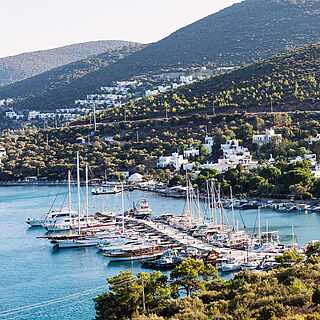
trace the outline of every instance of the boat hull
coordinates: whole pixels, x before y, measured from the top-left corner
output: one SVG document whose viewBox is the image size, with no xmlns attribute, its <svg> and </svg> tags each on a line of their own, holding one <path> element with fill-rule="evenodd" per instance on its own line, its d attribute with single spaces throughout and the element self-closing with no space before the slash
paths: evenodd
<svg viewBox="0 0 320 320">
<path fill-rule="evenodd" d="M 149 254 L 143 255 L 134 256 L 122 257 L 117 257 L 106 255 L 110 260 L 110 262 L 120 262 L 137 261 L 143 261 L 147 260 L 154 259 L 162 255 L 164 253 L 155 253 L 157 254 L 147 255 Z"/>
</svg>

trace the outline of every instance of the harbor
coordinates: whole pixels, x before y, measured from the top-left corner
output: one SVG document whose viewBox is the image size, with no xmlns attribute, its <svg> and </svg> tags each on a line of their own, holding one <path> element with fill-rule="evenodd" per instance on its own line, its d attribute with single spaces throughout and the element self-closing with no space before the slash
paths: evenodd
<svg viewBox="0 0 320 320">
<path fill-rule="evenodd" d="M 28 316 L 28 312 L 13 314 L 12 319 L 46 319 L 46 313 L 51 312 L 51 319 L 59 319 L 63 317 L 71 320 L 75 315 L 82 320 L 94 317 L 94 306 L 92 300 L 97 294 L 105 289 L 105 279 L 123 270 L 131 270 L 135 273 L 142 271 L 151 271 L 148 266 L 137 261 L 121 262 L 110 262 L 109 258 L 99 253 L 95 246 L 82 248 L 68 249 L 57 249 L 48 240 L 43 238 L 46 234 L 46 230 L 42 228 L 29 228 L 25 221 L 29 217 L 40 217 L 44 212 L 48 212 L 57 195 L 56 203 L 62 202 L 66 196 L 66 186 L 50 187 L 24 187 L 0 188 L 1 212 L 0 218 L 1 260 L 3 264 L 1 273 L 7 280 L 4 286 L 0 288 L 1 311 L 32 305 L 55 299 L 65 299 L 72 294 L 79 294 L 81 298 L 69 298 L 58 303 L 46 305 L 42 308 L 33 312 L 32 316 Z M 292 240 L 292 224 L 294 228 L 297 241 L 301 247 L 308 242 L 318 238 L 318 232 L 320 225 L 320 216 L 315 213 L 306 214 L 298 211 L 290 213 L 280 212 L 265 208 L 261 210 L 261 225 L 264 232 L 267 222 L 270 231 L 279 231 L 280 242 L 290 244 Z M 157 217 L 173 214 L 182 214 L 185 206 L 185 199 L 164 198 L 158 194 L 136 190 L 132 192 L 125 192 L 124 200 L 128 209 L 135 203 L 142 199 L 146 199 L 153 211 L 152 217 L 155 221 L 139 220 L 140 227 L 157 228 L 161 230 Z M 102 212 L 107 208 L 112 212 L 117 213 L 121 229 L 121 212 L 122 208 L 121 193 L 104 196 L 96 196 L 89 194 L 90 212 Z M 235 212 L 235 217 L 239 222 L 239 229 L 246 229 L 249 233 L 253 233 L 256 225 L 257 209 L 241 210 L 237 208 Z M 198 244 L 200 239 L 192 239 L 190 235 L 180 241 L 188 241 L 189 248 Z M 232 222 L 232 213 L 230 209 L 225 209 L 225 216 Z M 85 204 L 85 186 L 81 186 L 82 202 Z M 48 278 L 55 284 L 55 288 L 46 286 Z M 73 196 L 72 207 L 76 210 L 78 201 Z M 242 250 L 239 259 L 245 260 L 247 253 Z M 128 226 L 133 218 L 126 217 Z M 73 185 L 72 192 L 75 196 L 77 191 Z M 166 225 L 165 231 L 168 232 L 172 229 Z M 232 250 L 239 255 L 239 250 Z M 215 248 L 218 252 L 224 249 Z M 23 287 L 28 289 L 18 290 Z"/>
</svg>

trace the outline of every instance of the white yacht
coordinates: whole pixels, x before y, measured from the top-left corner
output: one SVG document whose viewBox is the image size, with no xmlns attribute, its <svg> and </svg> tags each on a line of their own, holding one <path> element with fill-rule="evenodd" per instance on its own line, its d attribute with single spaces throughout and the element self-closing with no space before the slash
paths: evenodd
<svg viewBox="0 0 320 320">
<path fill-rule="evenodd" d="M 69 213 L 68 215 L 56 217 L 53 221 L 50 221 L 44 224 L 45 228 L 49 231 L 51 232 L 55 232 L 73 230 L 80 228 L 86 228 L 97 227 L 101 225 L 101 222 L 98 220 L 93 216 L 85 217 L 87 216 L 81 216 L 80 218 L 76 216 L 69 217 Z"/>
<path fill-rule="evenodd" d="M 221 271 L 224 272 L 233 272 L 241 270 L 241 267 L 242 263 L 233 258 L 231 258 L 224 262 L 221 264 Z"/>
<path fill-rule="evenodd" d="M 145 199 L 143 199 L 139 201 L 136 206 L 134 206 L 133 212 L 135 217 L 146 217 L 151 215 L 152 211 L 151 206 L 150 208 L 149 202 Z"/>
<path fill-rule="evenodd" d="M 91 193 L 93 194 L 91 195 L 104 195 L 113 194 L 117 194 L 122 192 L 122 188 L 117 185 L 115 185 L 115 186 L 111 188 L 112 187 L 103 186 L 92 189 Z"/>
</svg>

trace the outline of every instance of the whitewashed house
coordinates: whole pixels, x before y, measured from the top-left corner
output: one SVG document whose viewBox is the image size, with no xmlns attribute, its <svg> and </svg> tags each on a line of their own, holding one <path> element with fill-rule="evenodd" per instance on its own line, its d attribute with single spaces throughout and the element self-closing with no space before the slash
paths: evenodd
<svg viewBox="0 0 320 320">
<path fill-rule="evenodd" d="M 223 158 L 219 159 L 217 163 L 207 163 L 199 167 L 202 169 L 212 169 L 217 171 L 221 173 L 235 168 L 239 165 L 243 166 L 249 169 L 257 168 L 258 163 L 257 161 L 253 161 L 252 156 L 250 152 L 247 148 L 240 146 L 238 140 L 228 140 L 226 143 L 221 145 L 221 148 L 223 152 Z"/>
<path fill-rule="evenodd" d="M 320 178 L 320 166 L 318 162 L 317 163 L 317 158 L 316 154 L 309 154 L 302 156 L 298 156 L 295 158 L 290 160 L 291 165 L 292 164 L 303 161 L 309 161 L 311 164 L 311 169 L 312 173 L 316 178 Z"/>
<path fill-rule="evenodd" d="M 211 155 L 213 151 L 214 142 L 214 138 L 209 136 L 206 136 L 205 139 L 204 144 L 202 145 L 205 150 L 207 150 L 208 154 Z"/>
<path fill-rule="evenodd" d="M 183 155 L 179 155 L 179 153 L 174 153 L 170 156 L 162 156 L 158 159 L 157 166 L 159 168 L 161 168 L 174 167 L 176 171 L 180 170 L 183 165 L 188 163 L 188 159 L 184 159 Z"/>
<path fill-rule="evenodd" d="M 281 141 L 282 139 L 282 135 L 280 134 L 276 134 L 274 129 L 267 129 L 265 132 L 265 134 L 257 135 L 253 135 L 253 141 L 252 139 L 253 144 L 257 144 L 259 146 L 265 145 L 270 143 L 273 141 Z"/>
<path fill-rule="evenodd" d="M 188 159 L 199 156 L 200 154 L 200 150 L 196 148 L 189 148 L 185 150 L 184 153 L 184 157 Z"/>
</svg>

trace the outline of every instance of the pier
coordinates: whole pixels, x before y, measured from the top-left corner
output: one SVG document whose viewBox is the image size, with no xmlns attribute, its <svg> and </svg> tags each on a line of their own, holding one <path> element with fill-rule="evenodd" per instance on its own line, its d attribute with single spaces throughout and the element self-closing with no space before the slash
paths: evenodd
<svg viewBox="0 0 320 320">
<path fill-rule="evenodd" d="M 141 226 L 146 227 L 152 230 L 155 234 L 159 234 L 164 237 L 171 239 L 172 243 L 176 244 L 183 247 L 194 249 L 206 254 L 210 254 L 212 252 L 216 252 L 219 256 L 226 255 L 232 259 L 233 258 L 239 261 L 254 260 L 263 260 L 267 255 L 274 258 L 277 255 L 274 253 L 270 253 L 266 254 L 264 251 L 260 253 L 255 251 L 240 250 L 228 248 L 223 248 L 216 246 L 210 244 L 200 239 L 194 237 L 169 225 L 160 222 L 156 222 L 151 220 L 142 220 L 133 218 L 125 217 L 126 223 L 131 223 L 137 226 Z"/>
</svg>

